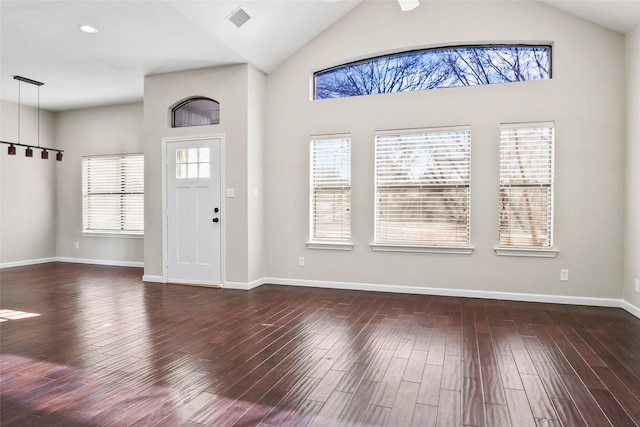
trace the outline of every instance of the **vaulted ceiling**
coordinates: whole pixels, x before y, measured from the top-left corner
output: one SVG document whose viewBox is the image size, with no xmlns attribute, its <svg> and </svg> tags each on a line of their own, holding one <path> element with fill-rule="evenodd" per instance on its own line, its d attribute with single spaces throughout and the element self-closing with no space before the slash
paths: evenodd
<svg viewBox="0 0 640 427">
<path fill-rule="evenodd" d="M 140 101 L 143 93 L 143 78 L 147 75 L 236 63 L 249 63 L 268 74 L 300 48 L 356 7 L 362 0 L 273 0 L 221 1 L 161 0 L 117 1 L 85 0 L 51 1 L 18 1 L 0 0 L 0 99 L 18 102 L 17 83 L 12 76 L 19 75 L 46 83 L 40 94 L 40 108 L 56 111 L 95 106 Z M 539 0 L 552 6 L 624 34 L 640 21 L 640 0 Z M 239 6 L 251 17 L 240 29 L 227 19 Z M 35 105 L 38 97 L 24 88 L 21 94 L 22 104 Z M 94 26 L 100 31 L 95 34 L 82 33 L 78 27 L 84 24 Z"/>
</svg>

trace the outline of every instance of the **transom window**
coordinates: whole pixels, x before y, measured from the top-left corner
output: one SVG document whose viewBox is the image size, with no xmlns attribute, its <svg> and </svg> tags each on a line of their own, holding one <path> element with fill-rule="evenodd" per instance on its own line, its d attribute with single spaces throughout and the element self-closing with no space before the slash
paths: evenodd
<svg viewBox="0 0 640 427">
<path fill-rule="evenodd" d="M 375 174 L 376 192 L 375 243 L 426 246 L 470 246 L 470 191 L 470 127 L 448 128 L 382 132 L 376 133 L 376 159 Z"/>
<path fill-rule="evenodd" d="M 172 108 L 172 121 L 171 125 L 173 128 L 199 126 L 214 125 L 220 123 L 220 106 L 218 102 L 212 99 L 204 97 L 192 97 L 181 102 Z"/>
<path fill-rule="evenodd" d="M 83 232 L 108 233 L 144 234 L 144 158 L 142 154 L 125 154 L 121 155 L 95 156 L 82 157 L 82 206 Z"/>
<path fill-rule="evenodd" d="M 425 90 L 452 87 L 493 84 L 551 79 L 551 47 L 544 45 L 484 45 L 478 46 L 448 47 L 398 53 L 354 62 L 314 73 L 314 99 L 336 98 L 375 94 Z"/>
<path fill-rule="evenodd" d="M 500 172 L 499 243 L 500 247 L 512 247 L 550 249 L 553 245 L 552 225 L 553 221 L 553 179 L 554 123 L 525 123 L 523 124 L 502 124 L 500 134 Z"/>
</svg>

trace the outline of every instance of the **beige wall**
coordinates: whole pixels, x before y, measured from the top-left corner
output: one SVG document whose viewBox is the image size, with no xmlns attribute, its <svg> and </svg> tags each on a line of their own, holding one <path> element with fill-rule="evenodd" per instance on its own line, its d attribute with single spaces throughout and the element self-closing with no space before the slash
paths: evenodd
<svg viewBox="0 0 640 427">
<path fill-rule="evenodd" d="M 261 148 L 258 113 L 254 112 L 257 101 L 254 96 L 249 96 L 249 81 L 258 92 L 262 83 L 250 66 L 244 64 L 145 77 L 144 118 L 145 190 L 145 276 L 162 277 L 162 139 L 168 137 L 220 134 L 224 136 L 225 164 L 225 187 L 235 189 L 235 197 L 224 199 L 226 244 L 225 253 L 225 273 L 227 281 L 247 283 L 249 279 L 249 243 L 259 242 L 263 239 L 249 236 L 249 217 L 254 220 L 261 208 L 250 209 L 248 205 L 249 200 L 248 159 L 253 159 L 252 150 Z M 177 102 L 195 95 L 210 97 L 220 103 L 220 124 L 209 126 L 171 129 L 169 125 L 169 108 Z M 252 175 L 252 185 L 257 185 L 258 179 Z"/>
<path fill-rule="evenodd" d="M 82 236 L 82 199 L 81 162 L 82 156 L 131 153 L 143 153 L 142 134 L 143 107 L 141 103 L 119 105 L 61 112 L 56 114 L 55 138 L 59 147 L 65 150 L 64 159 L 64 167 L 57 169 L 56 201 L 59 214 L 57 218 L 57 230 L 56 253 L 58 257 L 86 260 L 98 260 L 102 262 L 139 263 L 143 261 L 143 239 L 127 237 Z M 74 247 L 77 241 L 80 248 Z"/>
<path fill-rule="evenodd" d="M 621 298 L 623 243 L 622 235 L 624 118 L 624 37 L 535 2 L 426 2 L 410 13 L 402 13 L 395 2 L 364 2 L 342 20 L 306 46 L 267 78 L 267 127 L 265 152 L 267 184 L 267 276 L 275 278 L 363 283 L 604 298 Z M 374 134 L 375 130 L 442 126 L 470 124 L 472 134 L 471 241 L 476 251 L 470 256 L 385 253 L 372 252 L 374 197 Z M 553 46 L 553 80 L 316 101 L 309 101 L 312 72 L 346 62 L 400 50 L 446 45 L 485 42 L 551 42 Z M 560 253 L 555 259 L 500 257 L 493 251 L 497 243 L 498 169 L 498 135 L 500 122 L 556 121 L 555 244 Z M 352 137 L 352 234 L 355 246 L 352 252 L 307 250 L 304 242 L 308 239 L 309 135 L 350 132 Z M 560 268 L 570 269 L 570 282 L 560 282 Z M 306 257 L 306 267 L 297 267 L 298 256 Z M 384 31 L 376 23 L 384 23 Z"/>
<path fill-rule="evenodd" d="M 248 120 L 247 159 L 248 189 L 247 194 L 248 200 L 247 204 L 248 208 L 248 283 L 264 278 L 266 273 L 265 262 L 265 203 L 264 196 L 265 188 L 264 165 L 264 128 L 266 80 L 264 74 L 250 66 L 248 77 Z"/>
<path fill-rule="evenodd" d="M 626 77 L 627 109 L 626 113 L 627 123 L 626 168 L 625 217 L 624 235 L 625 239 L 625 248 L 623 286 L 624 299 L 633 304 L 640 310 L 640 294 L 635 291 L 635 280 L 640 279 L 640 143 L 640 82 L 638 78 L 640 74 L 640 24 L 626 35 Z"/>
<path fill-rule="evenodd" d="M 24 157 L 24 147 L 17 147 L 17 155 L 9 156 L 7 152 L 7 145 L 1 144 L 0 152 L 0 264 L 31 261 L 56 256 L 55 244 L 56 236 L 55 224 L 56 220 L 55 197 L 55 172 L 67 164 L 55 161 L 55 152 L 46 160 L 40 159 L 41 150 L 34 150 L 34 158 Z M 18 142 L 18 104 L 3 102 L 0 105 L 0 141 Z M 34 145 L 38 144 L 38 110 L 22 105 L 20 109 L 20 143 Z M 56 147 L 54 136 L 54 114 L 40 109 L 39 140 L 41 146 Z"/>
<path fill-rule="evenodd" d="M 640 174 L 635 166 L 640 163 L 640 85 L 635 77 L 640 73 L 640 26 L 625 37 L 534 2 L 437 2 L 424 2 L 412 13 L 402 13 L 394 2 L 365 2 L 266 77 L 247 64 L 146 77 L 144 103 L 53 113 L 41 111 L 40 144 L 66 149 L 64 163 L 24 158 L 24 154 L 9 158 L 5 146 L 0 154 L 0 264 L 54 257 L 145 263 L 145 275 L 162 277 L 162 137 L 220 134 L 225 137 L 225 187 L 235 189 L 235 198 L 226 198 L 226 281 L 248 283 L 267 277 L 286 279 L 359 283 L 624 299 L 640 308 L 640 295 L 634 290 L 634 279 L 640 276 Z M 472 131 L 472 174 L 471 239 L 476 251 L 470 256 L 374 253 L 368 248 L 373 238 L 373 137 L 375 130 L 470 124 Z M 553 80 L 545 81 L 310 102 L 312 72 L 358 59 L 405 49 L 482 42 L 552 42 L 554 47 Z M 498 131 L 500 122 L 554 120 L 556 124 L 555 243 L 560 252 L 556 259 L 498 257 L 493 249 L 496 244 L 497 169 Z M 83 155 L 145 152 L 145 240 L 81 236 L 80 160 Z M 352 133 L 353 229 L 354 251 L 348 252 L 308 250 L 308 143 L 309 135 L 344 132 Z M 210 96 L 221 103 L 221 125 L 198 128 L 170 129 L 169 106 L 192 95 Z M 1 140 L 17 139 L 17 104 L 1 103 Z M 23 106 L 21 139 L 28 144 L 34 137 L 35 110 Z M 570 282 L 559 282 L 559 269 L 570 269 Z M 306 267 L 297 267 L 298 256 L 305 256 Z M 386 22 L 383 33 L 372 22 Z"/>
</svg>

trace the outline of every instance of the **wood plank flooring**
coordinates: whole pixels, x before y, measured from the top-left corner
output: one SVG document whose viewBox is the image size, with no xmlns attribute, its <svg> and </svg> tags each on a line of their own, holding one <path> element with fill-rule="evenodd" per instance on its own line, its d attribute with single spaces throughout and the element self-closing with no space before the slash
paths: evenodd
<svg viewBox="0 0 640 427">
<path fill-rule="evenodd" d="M 621 309 L 320 289 L 266 285 L 248 292 L 141 283 L 141 269 L 55 263 L 0 270 L 0 423 L 4 426 L 423 426 L 640 426 L 640 321 Z"/>
</svg>

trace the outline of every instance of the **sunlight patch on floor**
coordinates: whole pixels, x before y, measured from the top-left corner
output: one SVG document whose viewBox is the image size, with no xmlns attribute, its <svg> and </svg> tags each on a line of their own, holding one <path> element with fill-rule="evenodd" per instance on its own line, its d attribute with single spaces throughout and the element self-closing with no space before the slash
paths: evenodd
<svg viewBox="0 0 640 427">
<path fill-rule="evenodd" d="M 0 322 L 11 320 L 16 320 L 34 317 L 41 316 L 41 314 L 35 313 L 31 313 L 14 310 L 6 309 L 0 309 Z"/>
</svg>

